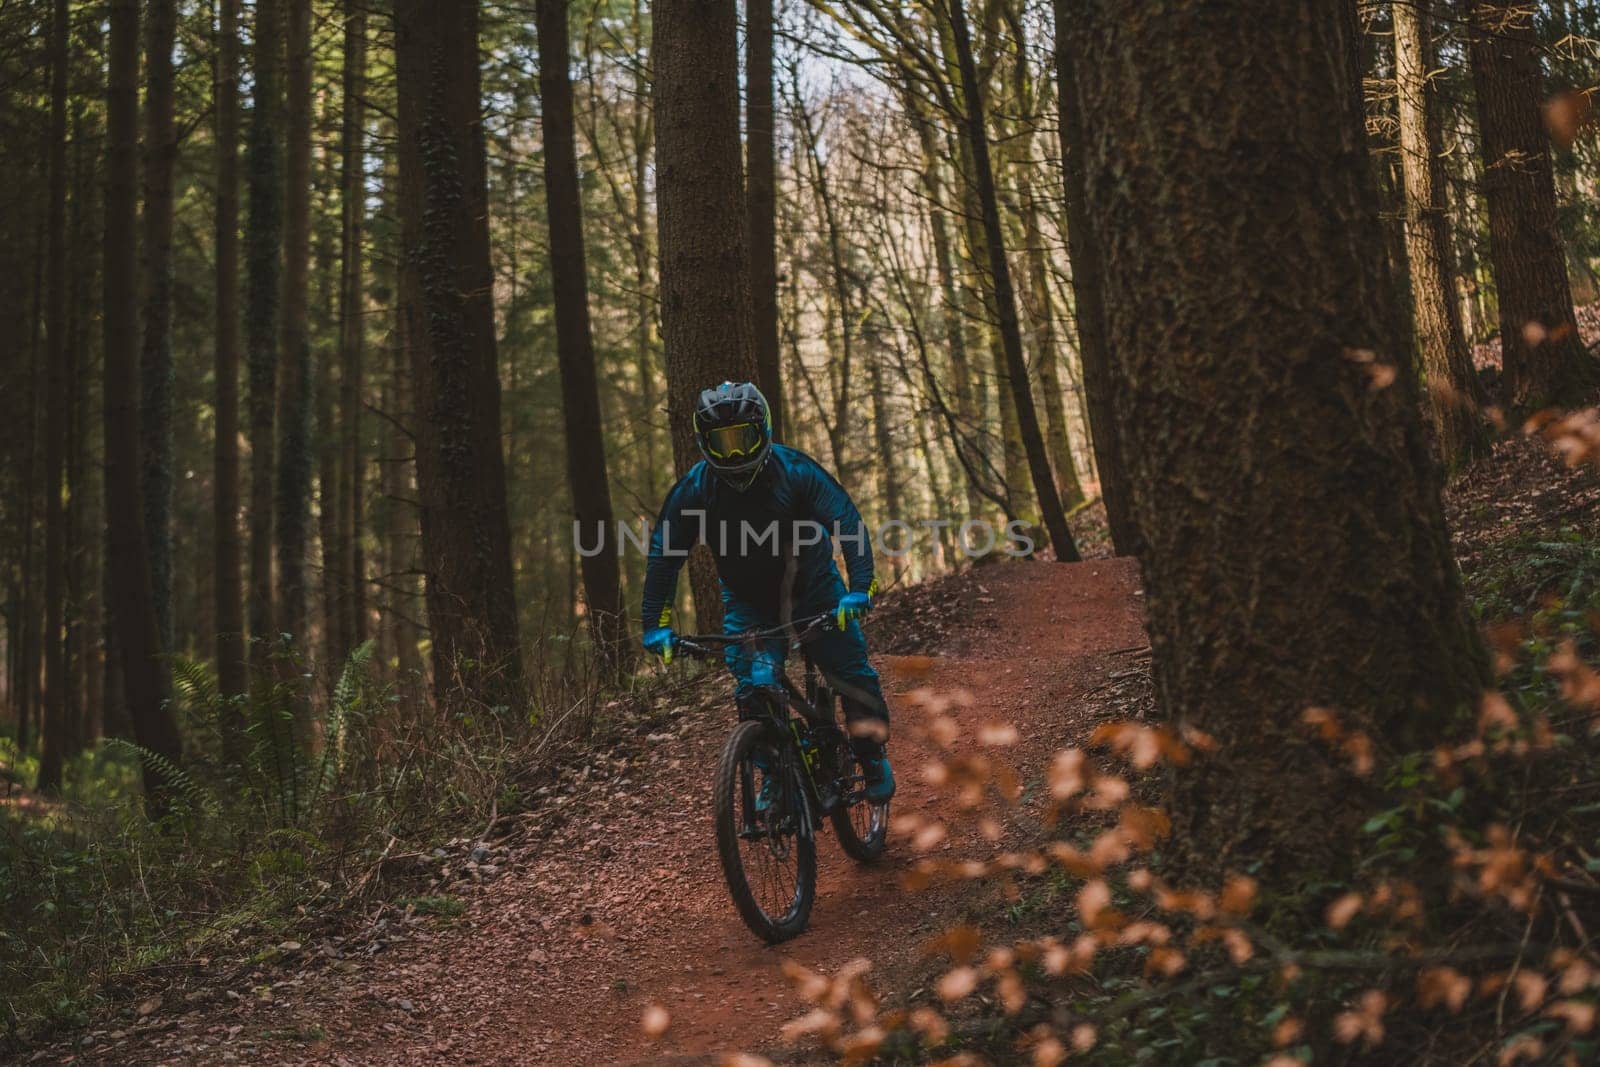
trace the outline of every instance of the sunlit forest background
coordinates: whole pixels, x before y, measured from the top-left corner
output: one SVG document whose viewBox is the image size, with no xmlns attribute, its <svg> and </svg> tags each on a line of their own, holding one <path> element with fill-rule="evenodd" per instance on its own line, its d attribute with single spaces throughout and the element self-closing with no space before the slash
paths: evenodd
<svg viewBox="0 0 1600 1067">
<path fill-rule="evenodd" d="M 864 40 L 874 13 L 781 5 L 774 28 L 776 330 L 784 381 L 784 439 L 829 464 L 878 521 L 1037 515 L 1018 444 L 1006 451 L 1008 394 L 958 126 L 947 111 L 954 77 L 930 87 L 924 71 L 904 69 L 893 37 Z M 283 393 L 277 421 L 301 435 L 313 469 L 303 488 L 311 612 L 301 640 L 318 664 L 339 657 L 331 619 L 339 596 L 359 596 L 358 632 L 373 636 L 391 669 L 420 670 L 424 633 L 407 433 L 409 374 L 396 322 L 399 236 L 392 29 L 380 10 L 349 39 L 350 12 L 336 6 L 314 9 L 309 23 L 306 296 L 296 315 L 309 347 L 307 388 Z M 486 8 L 481 33 L 489 221 L 517 611 L 531 654 L 559 670 L 583 654 L 580 582 L 565 464 L 537 84 L 538 54 L 526 11 Z M 673 478 L 659 325 L 648 11 L 640 4 L 574 5 L 571 16 L 575 128 L 603 438 L 616 516 L 634 525 L 652 515 Z M 155 591 L 176 654 L 206 660 L 216 645 L 215 488 L 218 148 L 213 106 L 219 59 L 216 5 L 177 4 L 173 51 L 170 279 L 169 372 L 140 386 L 165 410 L 166 446 L 145 459 L 169 486 L 170 508 L 149 536 L 169 569 Z M 7 36 L 6 154 L 22 168 L 7 194 L 5 303 L 15 384 L 7 388 L 7 701 L 24 740 L 37 720 L 42 606 L 49 367 L 43 268 L 51 175 L 48 5 L 21 6 L 6 15 L 23 32 Z M 1064 497 L 1074 507 L 1096 485 L 1071 319 L 1048 11 L 993 8 L 979 29 L 980 62 L 994 84 L 990 118 L 1031 369 Z M 105 181 L 104 5 L 72 5 L 68 119 L 67 376 L 68 581 L 75 593 L 66 612 L 78 704 L 101 716 L 106 675 L 101 473 L 100 190 Z M 914 578 L 953 565 L 953 553 L 925 537 L 904 568 Z M 359 251 L 357 303 L 341 302 L 349 241 Z M 902 28 L 936 53 L 939 28 L 920 21 Z M 635 596 L 643 558 L 624 555 L 624 592 Z M 238 25 L 245 57 L 257 56 L 249 9 Z M 355 499 L 354 527 L 338 525 L 342 493 Z M 247 65 L 241 83 L 248 125 L 254 81 Z M 958 436 L 969 453 L 970 477 L 956 452 Z M 247 466 L 252 443 L 245 428 L 239 446 Z M 352 92 L 350 62 L 365 63 Z"/>
<path fill-rule="evenodd" d="M 394 37 L 389 11 L 351 5 L 263 5 L 268 20 L 291 18 L 264 49 L 254 5 L 153 4 L 141 42 L 139 291 L 144 492 L 155 605 L 167 653 L 202 662 L 216 655 L 219 595 L 216 553 L 220 520 L 242 539 L 251 507 L 266 502 L 290 535 L 293 566 L 248 581 L 252 598 L 304 583 L 304 625 L 282 627 L 311 666 L 326 672 L 368 636 L 387 671 L 429 671 L 410 435 L 412 374 L 402 333 Z M 893 577 L 911 581 L 958 565 L 958 524 L 969 518 L 1041 520 L 1011 392 L 948 19 L 867 3 L 777 4 L 772 25 L 772 282 L 783 439 L 831 465 L 873 521 L 952 520 L 893 566 Z M 104 436 L 103 194 L 107 179 L 107 4 L 68 4 L 64 42 L 47 3 L 16 3 L 6 11 L 4 142 L 14 177 L 5 189 L 4 652 L 5 705 L 21 750 L 38 742 L 45 698 L 46 621 L 59 621 L 67 660 L 60 692 L 72 752 L 127 719 L 109 627 Z M 588 654 L 562 422 L 535 32 L 529 10 L 487 4 L 479 26 L 489 239 L 516 612 L 528 659 L 559 673 L 578 668 Z M 649 9 L 643 4 L 574 3 L 569 14 L 573 128 L 604 457 L 614 517 L 635 527 L 652 516 L 674 474 L 659 307 Z M 1049 4 L 987 3 L 971 14 L 1015 315 L 1054 481 L 1069 512 L 1100 496 L 1067 244 L 1053 22 Z M 1478 129 L 1461 25 L 1445 17 L 1434 31 L 1424 85 L 1438 191 L 1448 300 L 1478 369 L 1494 376 L 1499 322 Z M 262 386 L 220 382 L 240 358 L 219 353 L 219 314 L 239 316 L 255 275 L 219 258 L 219 232 L 250 223 L 256 196 L 305 216 L 278 269 L 301 282 L 275 302 L 263 342 L 275 403 L 275 462 L 306 465 L 259 498 L 231 486 L 232 511 L 218 511 L 218 478 L 273 477 L 250 417 Z M 1397 285 L 1419 284 L 1406 262 L 1405 126 L 1389 5 L 1364 5 L 1368 128 Z M 1566 138 L 1553 157 L 1560 232 L 1576 305 L 1593 301 L 1600 250 L 1594 141 Z M 1591 5 L 1566 3 L 1538 12 L 1552 87 L 1587 87 L 1596 68 Z M 258 192 L 252 174 L 261 62 L 289 63 L 274 128 L 290 147 L 274 173 L 291 186 Z M 231 413 L 238 459 L 217 459 L 219 390 L 232 385 L 246 414 Z M 622 553 L 623 600 L 636 596 L 643 555 Z M 230 131 L 219 127 L 220 90 L 239 108 Z M 150 200 L 170 201 L 171 220 L 157 222 Z"/>
</svg>

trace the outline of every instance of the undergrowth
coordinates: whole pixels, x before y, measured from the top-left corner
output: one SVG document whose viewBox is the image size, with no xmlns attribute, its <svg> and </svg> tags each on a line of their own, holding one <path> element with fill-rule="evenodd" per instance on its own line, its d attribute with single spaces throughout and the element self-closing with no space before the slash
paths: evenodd
<svg viewBox="0 0 1600 1067">
<path fill-rule="evenodd" d="M 1268 891 L 1246 866 L 1215 885 L 1183 885 L 1167 873 L 1167 816 L 1151 804 L 1166 766 L 1209 758 L 1215 742 L 1135 721 L 1102 725 L 1087 747 L 1060 751 L 1043 781 L 1023 781 L 1004 759 L 1017 731 L 999 723 L 973 730 L 957 696 L 921 693 L 928 737 L 944 754 L 925 774 L 981 832 L 1004 808 L 1015 826 L 1036 817 L 1030 846 L 975 860 L 919 859 L 907 888 L 966 882 L 978 896 L 974 920 L 948 928 L 929 941 L 917 991 L 887 1002 L 868 985 L 865 959 L 829 977 L 791 966 L 791 978 L 814 1009 L 785 1029 L 791 1041 L 817 1041 L 846 1064 L 1059 1064 L 1291 1065 L 1313 1063 L 1510 1064 L 1600 1063 L 1600 737 L 1600 541 L 1577 528 L 1500 545 L 1466 578 L 1496 655 L 1497 684 L 1434 748 L 1385 758 L 1331 709 L 1305 708 L 1303 727 L 1369 784 L 1378 799 L 1349 850 L 1360 859 L 1351 880 Z M 936 850 L 951 828 L 913 813 L 896 819 L 898 837 L 913 849 Z"/>
<path fill-rule="evenodd" d="M 469 826 L 473 833 L 527 807 L 557 757 L 568 757 L 620 723 L 626 709 L 649 697 L 648 691 L 608 699 L 591 680 L 566 676 L 517 716 L 440 712 L 417 679 L 379 684 L 366 646 L 354 653 L 335 679 L 314 679 L 285 649 L 276 682 L 243 699 L 250 751 L 232 764 L 223 758 L 219 727 L 227 707 L 207 666 L 182 661 L 173 665 L 174 703 L 186 741 L 184 765 L 167 776 L 176 783 L 171 813 L 151 824 L 140 801 L 140 763 L 151 756 L 126 741 L 108 740 L 71 762 L 61 796 L 0 805 L 0 1050 L 25 1048 L 229 958 L 243 958 L 316 922 L 352 922 L 370 900 L 414 893 L 418 868 L 395 860 L 420 855 Z M 410 899 L 416 910 L 445 922 L 462 912 L 465 902 L 450 896 L 423 894 Z M 32 779 L 31 759 L 4 747 L 0 764 L 17 783 Z M 303 721 L 309 707 L 313 719 L 308 740 Z"/>
</svg>

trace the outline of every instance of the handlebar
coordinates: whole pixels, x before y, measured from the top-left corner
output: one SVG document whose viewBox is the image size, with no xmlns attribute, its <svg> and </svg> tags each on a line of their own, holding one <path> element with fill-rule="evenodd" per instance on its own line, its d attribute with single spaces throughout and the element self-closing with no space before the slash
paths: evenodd
<svg viewBox="0 0 1600 1067">
<path fill-rule="evenodd" d="M 722 655 L 720 648 L 706 647 L 712 645 L 724 647 L 743 643 L 782 637 L 789 637 L 796 645 L 819 633 L 835 627 L 835 614 L 832 610 L 766 630 L 755 630 L 732 634 L 681 635 L 677 640 L 677 648 L 692 655 L 715 657 Z"/>
</svg>

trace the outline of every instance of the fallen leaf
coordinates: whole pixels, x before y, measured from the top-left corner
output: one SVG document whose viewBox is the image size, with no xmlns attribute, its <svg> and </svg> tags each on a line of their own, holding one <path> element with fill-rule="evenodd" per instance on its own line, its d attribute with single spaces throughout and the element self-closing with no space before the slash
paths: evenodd
<svg viewBox="0 0 1600 1067">
<path fill-rule="evenodd" d="M 670 1026 L 671 1020 L 669 1013 L 660 1004 L 651 1004 L 645 1009 L 640 1023 L 641 1029 L 647 1037 L 656 1038 L 665 1033 Z"/>
</svg>

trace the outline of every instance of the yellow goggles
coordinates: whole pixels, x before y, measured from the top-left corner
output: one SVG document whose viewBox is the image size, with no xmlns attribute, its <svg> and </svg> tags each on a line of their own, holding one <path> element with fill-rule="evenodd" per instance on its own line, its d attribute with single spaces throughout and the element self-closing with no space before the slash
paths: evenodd
<svg viewBox="0 0 1600 1067">
<path fill-rule="evenodd" d="M 704 438 L 708 453 L 712 458 L 723 461 L 752 457 L 758 453 L 763 443 L 764 437 L 761 427 L 754 422 L 731 426 L 719 427 L 705 431 Z"/>
</svg>

